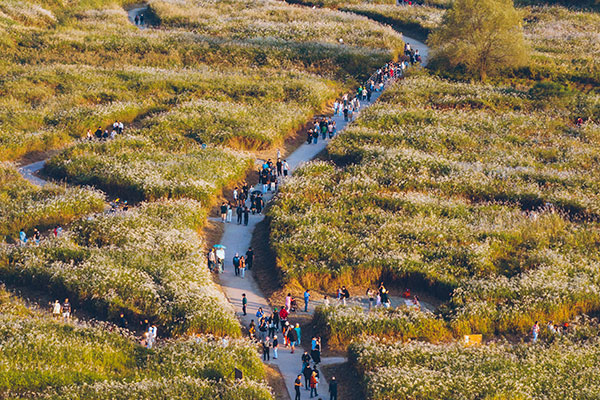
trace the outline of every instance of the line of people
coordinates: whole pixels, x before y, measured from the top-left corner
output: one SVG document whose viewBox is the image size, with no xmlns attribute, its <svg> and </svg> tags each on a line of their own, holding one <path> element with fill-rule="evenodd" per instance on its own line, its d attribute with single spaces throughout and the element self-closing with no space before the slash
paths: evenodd
<svg viewBox="0 0 600 400">
<path fill-rule="evenodd" d="M 108 128 L 104 130 L 99 126 L 93 134 L 90 128 L 85 135 L 88 140 L 92 140 L 95 138 L 101 140 L 114 139 L 118 135 L 123 134 L 124 126 L 123 122 L 119 121 L 115 121 L 112 125 L 112 130 L 109 132 Z"/>
</svg>

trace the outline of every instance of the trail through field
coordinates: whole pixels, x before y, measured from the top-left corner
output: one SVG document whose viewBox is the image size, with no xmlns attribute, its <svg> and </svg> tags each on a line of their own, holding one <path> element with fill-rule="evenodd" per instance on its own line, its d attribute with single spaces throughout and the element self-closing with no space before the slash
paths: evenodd
<svg viewBox="0 0 600 400">
<path fill-rule="evenodd" d="M 37 176 L 36 173 L 40 171 L 44 167 L 46 160 L 35 162 L 18 168 L 18 172 L 28 181 L 33 184 L 39 186 L 43 186 L 47 184 L 47 181 Z"/>
</svg>

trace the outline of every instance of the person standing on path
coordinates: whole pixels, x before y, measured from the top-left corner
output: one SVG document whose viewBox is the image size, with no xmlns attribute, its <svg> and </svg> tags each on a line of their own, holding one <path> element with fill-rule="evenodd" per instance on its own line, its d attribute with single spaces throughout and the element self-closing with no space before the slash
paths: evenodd
<svg viewBox="0 0 600 400">
<path fill-rule="evenodd" d="M 246 265 L 244 256 L 243 256 L 241 257 L 240 258 L 240 266 L 239 266 L 241 277 L 243 280 L 245 277 Z"/>
<path fill-rule="evenodd" d="M 227 209 L 226 220 L 229 224 L 232 220 L 232 206 L 230 202 L 227 203 Z"/>
<path fill-rule="evenodd" d="M 246 265 L 248 270 L 251 270 L 253 265 L 254 257 L 254 252 L 252 248 L 253 247 L 249 247 L 246 253 L 246 260 L 245 258 Z"/>
<path fill-rule="evenodd" d="M 329 386 L 330 400 L 337 400 L 337 382 L 335 377 L 334 375 L 331 379 L 330 383 L 329 381 Z"/>
<path fill-rule="evenodd" d="M 313 393 L 314 395 L 314 396 L 318 396 L 317 387 L 318 389 L 318 379 L 316 370 L 313 370 L 312 374 L 310 378 L 310 387 L 311 389 L 310 394 L 310 398 L 313 398 Z"/>
<path fill-rule="evenodd" d="M 296 323 L 294 330 L 296 331 L 297 339 L 297 344 L 300 345 L 301 345 L 301 329 L 299 323 Z"/>
<path fill-rule="evenodd" d="M 241 204 L 238 204 L 237 208 L 236 209 L 237 221 L 238 225 L 240 225 L 242 224 L 243 216 L 243 212 L 244 212 L 243 208 Z"/>
<path fill-rule="evenodd" d="M 283 175 L 283 179 L 285 182 L 285 180 L 288 176 L 290 167 L 286 160 L 283 160 L 282 167 Z"/>
<path fill-rule="evenodd" d="M 300 400 L 300 389 L 302 386 L 302 380 L 301 382 L 302 375 L 299 374 L 295 380 L 294 382 L 295 394 L 295 400 Z"/>
<path fill-rule="evenodd" d="M 294 354 L 295 350 L 295 346 L 297 341 L 297 334 L 295 329 L 294 329 L 291 325 L 287 331 L 287 337 L 289 344 L 291 348 L 291 354 Z"/>
<path fill-rule="evenodd" d="M 60 303 L 59 300 L 56 300 L 53 306 L 53 317 L 55 320 L 59 320 L 60 319 L 61 313 L 62 308 Z"/>
<path fill-rule="evenodd" d="M 270 349 L 271 345 L 269 339 L 269 337 L 266 337 L 262 344 L 263 348 L 263 361 L 270 361 Z"/>
<path fill-rule="evenodd" d="M 306 289 L 304 293 L 304 302 L 305 306 L 304 308 L 304 312 L 308 312 L 308 308 L 309 300 L 310 296 L 309 289 Z"/>
<path fill-rule="evenodd" d="M 302 371 L 305 379 L 305 389 L 308 390 L 310 389 L 310 379 L 312 375 L 313 371 L 309 364 L 307 364 Z"/>
<path fill-rule="evenodd" d="M 248 315 L 247 314 L 247 301 L 248 301 L 245 293 L 243 293 L 242 296 L 242 311 L 244 316 Z"/>
<path fill-rule="evenodd" d="M 234 255 L 232 262 L 233 263 L 235 276 L 239 276 L 240 258 L 238 253 L 235 253 L 235 257 Z"/>
<path fill-rule="evenodd" d="M 227 210 L 227 205 L 224 201 L 220 207 L 221 218 L 221 222 L 224 223 L 226 222 Z"/>
<path fill-rule="evenodd" d="M 279 344 L 278 337 L 276 334 L 273 339 L 272 345 L 273 351 L 273 359 L 277 359 L 278 357 L 278 348 Z"/>
<path fill-rule="evenodd" d="M 248 226 L 249 218 L 249 212 L 250 214 L 248 207 L 244 207 L 243 217 L 244 219 L 244 225 L 247 226 Z"/>
</svg>

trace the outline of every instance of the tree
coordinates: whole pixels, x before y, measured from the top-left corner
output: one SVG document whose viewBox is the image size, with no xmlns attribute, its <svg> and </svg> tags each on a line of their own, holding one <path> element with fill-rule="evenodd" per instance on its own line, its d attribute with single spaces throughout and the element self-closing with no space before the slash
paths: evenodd
<svg viewBox="0 0 600 400">
<path fill-rule="evenodd" d="M 528 47 L 524 40 L 521 15 L 515 8 L 512 0 L 455 0 L 451 9 L 447 11 L 440 26 L 430 36 L 429 43 L 432 49 L 433 59 L 439 62 L 447 62 L 451 67 L 463 66 L 472 74 L 485 81 L 488 75 L 506 67 L 516 67 L 524 65 L 528 58 Z"/>
</svg>

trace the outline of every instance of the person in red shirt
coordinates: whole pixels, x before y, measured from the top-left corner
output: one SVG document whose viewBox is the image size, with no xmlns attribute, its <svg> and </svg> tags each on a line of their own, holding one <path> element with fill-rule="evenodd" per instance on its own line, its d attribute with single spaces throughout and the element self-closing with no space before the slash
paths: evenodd
<svg viewBox="0 0 600 400">
<path fill-rule="evenodd" d="M 287 320 L 289 313 L 286 308 L 285 306 L 283 307 L 282 307 L 279 313 L 281 326 L 283 332 L 283 328 L 285 324 L 286 321 L 287 323 Z"/>
</svg>

